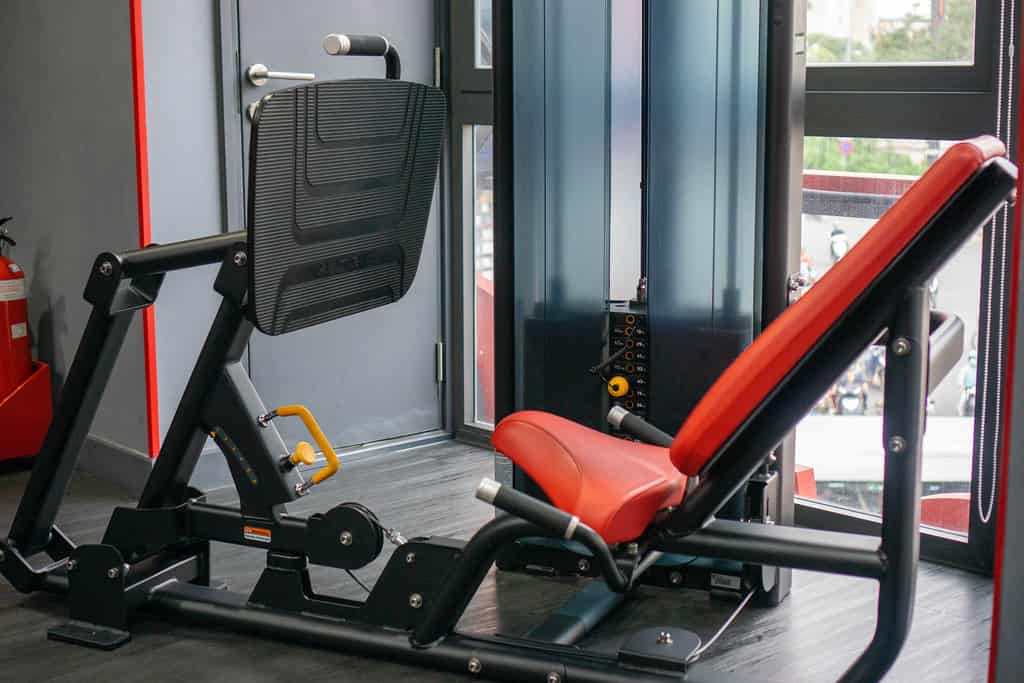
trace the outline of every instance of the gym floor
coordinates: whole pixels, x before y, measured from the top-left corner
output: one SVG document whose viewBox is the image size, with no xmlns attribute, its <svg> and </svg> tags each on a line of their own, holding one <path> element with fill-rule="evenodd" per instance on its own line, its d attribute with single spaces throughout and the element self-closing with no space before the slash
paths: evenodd
<svg viewBox="0 0 1024 683">
<path fill-rule="evenodd" d="M 141 618 L 133 627 L 133 641 L 113 654 L 47 641 L 46 628 L 66 618 L 66 606 L 57 596 L 22 596 L 0 579 L 0 679 L 14 681 L 294 681 L 450 681 L 464 677 L 192 626 Z M 764 676 L 776 681 L 833 681 L 866 645 L 874 628 L 874 582 L 796 571 L 791 598 L 777 608 L 749 607 L 704 657 L 711 668 Z M 305 515 L 347 500 L 358 500 L 375 510 L 385 525 L 399 528 L 407 537 L 433 534 L 466 538 L 494 512 L 472 497 L 477 481 L 493 472 L 490 451 L 449 442 L 401 452 L 371 456 L 343 463 L 340 475 L 289 510 Z M 992 601 L 992 581 L 936 565 L 922 564 L 919 576 L 916 611 L 910 639 L 887 681 L 983 681 L 986 677 Z M 579 581 L 492 573 L 459 623 L 461 632 L 521 634 L 564 600 L 579 585 Z M 604 624 L 583 644 L 616 652 L 619 632 L 629 632 L 642 626 L 668 624 L 684 626 L 706 637 L 715 631 L 732 607 L 697 591 L 673 591 L 643 587 L 638 598 Z M 133 503 L 125 493 L 83 474 L 73 482 L 58 523 L 78 542 L 99 541 L 113 505 Z M 264 564 L 261 551 L 216 544 L 212 570 L 234 590 L 245 591 L 254 585 Z M 8 528 L 27 477 L 27 471 L 0 475 L 0 528 Z M 361 597 L 363 591 L 340 571 L 314 568 L 313 581 L 319 591 L 351 598 Z M 383 557 L 356 574 L 369 585 L 380 572 L 392 547 L 387 543 Z M 231 503 L 230 490 L 212 493 L 210 502 Z"/>
</svg>

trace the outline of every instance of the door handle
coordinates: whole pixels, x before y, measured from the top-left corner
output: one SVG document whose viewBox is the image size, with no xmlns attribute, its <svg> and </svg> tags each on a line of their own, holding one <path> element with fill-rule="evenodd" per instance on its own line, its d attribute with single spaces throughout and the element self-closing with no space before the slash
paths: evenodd
<svg viewBox="0 0 1024 683">
<path fill-rule="evenodd" d="M 295 80 L 304 81 L 312 81 L 316 77 L 314 73 L 294 72 L 284 72 L 270 71 L 266 65 L 258 63 L 249 66 L 246 72 L 246 76 L 251 84 L 258 87 L 266 84 L 269 79 Z"/>
</svg>

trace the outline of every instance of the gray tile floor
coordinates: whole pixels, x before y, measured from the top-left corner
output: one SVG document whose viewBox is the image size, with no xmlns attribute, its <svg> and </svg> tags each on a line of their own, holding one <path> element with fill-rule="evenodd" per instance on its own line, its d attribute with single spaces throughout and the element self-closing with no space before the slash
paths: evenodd
<svg viewBox="0 0 1024 683">
<path fill-rule="evenodd" d="M 463 678 L 336 652 L 327 652 L 188 625 L 141 619 L 135 625 L 133 642 L 110 654 L 47 641 L 45 628 L 65 618 L 66 606 L 54 596 L 22 596 L 0 581 L 0 680 L 21 681 L 304 681 L 449 681 Z M 833 681 L 869 641 L 874 625 L 875 586 L 872 582 L 796 571 L 792 596 L 777 608 L 748 608 L 705 658 L 712 668 L 784 681 Z M 358 500 L 375 510 L 385 524 L 399 527 L 407 536 L 436 534 L 467 538 L 493 511 L 472 497 L 477 481 L 492 472 L 489 452 L 467 446 L 447 443 L 399 453 L 385 454 L 343 464 L 341 473 L 328 485 L 289 509 L 298 514 L 325 510 L 344 500 Z M 920 570 L 914 625 L 908 644 L 887 681 L 983 681 L 986 677 L 992 593 L 990 580 L 927 563 Z M 577 581 L 491 573 L 459 624 L 463 632 L 521 634 L 578 587 Z M 584 644 L 599 650 L 617 651 L 620 632 L 655 624 L 678 624 L 706 636 L 713 632 L 732 607 L 700 592 L 642 588 L 637 599 L 610 618 Z M 85 475 L 74 480 L 59 521 L 63 529 L 78 541 L 98 541 L 114 504 L 132 503 L 123 493 Z M 239 591 L 252 587 L 262 568 L 262 552 L 219 544 L 214 550 L 214 574 Z M 0 530 L 7 529 L 28 474 L 0 475 Z M 315 569 L 312 576 L 318 591 L 357 599 L 363 592 L 340 571 Z M 356 573 L 370 584 L 383 568 L 390 545 L 381 559 Z M 229 502 L 228 491 L 211 495 L 212 502 Z"/>
</svg>

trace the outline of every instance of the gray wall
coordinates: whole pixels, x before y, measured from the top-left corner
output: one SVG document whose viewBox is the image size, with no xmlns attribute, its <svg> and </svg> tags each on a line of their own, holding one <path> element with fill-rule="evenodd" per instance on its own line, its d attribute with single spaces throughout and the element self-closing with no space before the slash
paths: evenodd
<svg viewBox="0 0 1024 683">
<path fill-rule="evenodd" d="M 220 233 L 225 230 L 222 208 L 221 120 L 219 39 L 219 12 L 217 0 L 142 1 L 152 237 L 154 242 L 167 243 Z M 161 437 L 166 433 L 220 298 L 212 289 L 216 265 L 167 275 L 156 306 L 156 338 Z"/>
<path fill-rule="evenodd" d="M 0 39 L 5 84 L 0 103 L 0 214 L 16 216 L 10 228 L 18 243 L 14 256 L 27 273 L 32 341 L 39 358 L 52 365 L 55 388 L 64 381 L 90 310 L 81 296 L 92 261 L 99 251 L 133 248 L 138 244 L 135 162 L 128 2 L 124 0 L 91 0 L 87 3 L 56 0 L 9 0 L 3 4 Z M 145 451 L 147 437 L 142 328 L 135 322 L 93 425 L 91 449 L 101 445 Z"/>
</svg>

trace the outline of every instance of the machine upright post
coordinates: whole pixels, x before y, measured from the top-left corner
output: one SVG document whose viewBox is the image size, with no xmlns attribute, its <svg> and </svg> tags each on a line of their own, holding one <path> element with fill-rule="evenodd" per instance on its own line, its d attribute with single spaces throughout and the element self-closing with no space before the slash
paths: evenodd
<svg viewBox="0 0 1024 683">
<path fill-rule="evenodd" d="M 905 302 L 899 307 L 889 328 L 885 376 L 883 431 L 885 455 L 881 538 L 880 549 L 887 565 L 880 580 L 876 629 L 870 645 L 839 680 L 843 683 L 880 680 L 895 660 L 909 632 L 913 612 L 919 549 L 919 534 L 922 449 L 928 381 L 929 335 L 929 314 L 928 295 L 924 286 L 907 289 Z"/>
<path fill-rule="evenodd" d="M 64 384 L 53 420 L 45 438 L 12 525 L 8 540 L 26 557 L 46 549 L 49 543 L 53 524 L 74 469 L 79 452 L 91 425 L 132 319 L 133 310 L 111 313 L 104 306 L 94 305 L 80 344 Z"/>
<path fill-rule="evenodd" d="M 240 357 L 251 335 L 252 325 L 246 320 L 242 303 L 247 285 L 246 270 L 247 257 L 238 257 L 244 253 L 244 243 L 238 243 L 237 249 L 226 249 L 215 288 L 224 296 L 219 307 L 160 450 L 160 454 L 146 483 L 138 504 L 138 508 L 153 508 L 183 503 L 187 497 L 188 484 L 209 435 L 200 428 L 202 412 L 221 376 L 225 366 L 231 359 Z"/>
</svg>

